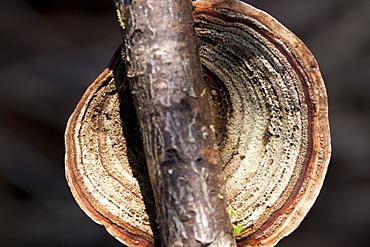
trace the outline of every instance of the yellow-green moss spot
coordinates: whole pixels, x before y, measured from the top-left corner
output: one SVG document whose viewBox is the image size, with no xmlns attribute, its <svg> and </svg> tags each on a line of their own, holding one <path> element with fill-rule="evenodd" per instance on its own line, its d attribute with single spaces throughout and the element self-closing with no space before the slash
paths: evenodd
<svg viewBox="0 0 370 247">
<path fill-rule="evenodd" d="M 118 9 L 116 9 L 118 20 L 119 23 L 122 29 L 125 29 L 125 25 L 124 25 L 121 13 Z"/>
<path fill-rule="evenodd" d="M 200 95 L 202 97 L 204 97 L 206 94 L 207 89 L 205 87 Z"/>
<path fill-rule="evenodd" d="M 232 219 L 236 220 L 238 217 L 237 213 L 235 211 L 232 207 L 233 206 L 229 205 L 226 210 L 227 210 L 227 212 L 231 217 Z"/>
<path fill-rule="evenodd" d="M 232 207 L 233 206 L 229 205 L 226 210 L 227 210 L 227 212 L 230 216 L 233 221 L 236 221 L 238 217 L 238 215 Z M 238 235 L 239 234 L 243 231 L 243 227 L 242 225 L 238 225 L 232 224 L 233 228 L 233 231 L 234 235 Z"/>
<path fill-rule="evenodd" d="M 232 224 L 233 228 L 233 230 L 234 236 L 239 235 L 243 230 L 243 226 L 241 225 L 235 226 L 237 225 Z"/>
</svg>

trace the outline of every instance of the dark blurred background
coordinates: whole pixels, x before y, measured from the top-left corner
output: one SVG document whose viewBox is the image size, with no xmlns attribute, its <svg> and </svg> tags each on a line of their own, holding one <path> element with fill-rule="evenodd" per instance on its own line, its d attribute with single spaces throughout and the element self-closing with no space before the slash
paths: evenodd
<svg viewBox="0 0 370 247">
<path fill-rule="evenodd" d="M 33 246 L 64 246 L 68 247 L 99 246 L 123 246 L 101 227 L 89 219 L 77 205 L 72 197 L 64 177 L 64 153 L 63 134 L 67 120 L 85 89 L 106 66 L 120 42 L 120 30 L 116 19 L 114 6 L 110 0 L 1 0 L 0 5 L 0 196 L 0 246 L 8 247 Z M 317 202 L 299 228 L 292 234 L 280 242 L 277 246 L 330 247 L 361 247 L 370 246 L 370 44 L 370 0 L 250 0 L 249 3 L 270 13 L 302 39 L 316 56 L 327 87 L 329 98 L 333 153 L 326 181 Z"/>
</svg>

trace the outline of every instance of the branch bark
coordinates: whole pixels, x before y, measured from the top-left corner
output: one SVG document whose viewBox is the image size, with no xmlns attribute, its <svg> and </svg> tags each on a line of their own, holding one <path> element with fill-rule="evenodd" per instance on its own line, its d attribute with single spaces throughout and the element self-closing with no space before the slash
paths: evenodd
<svg viewBox="0 0 370 247">
<path fill-rule="evenodd" d="M 163 246 L 235 246 L 235 242 L 229 216 L 226 212 L 226 204 L 222 196 L 221 161 L 215 139 L 209 106 L 204 91 L 207 87 L 204 81 L 197 48 L 198 42 L 193 26 L 192 4 L 190 0 L 116 0 L 116 5 L 122 16 L 127 68 L 127 72 L 138 115 L 150 178 L 155 197 L 158 218 Z"/>
</svg>

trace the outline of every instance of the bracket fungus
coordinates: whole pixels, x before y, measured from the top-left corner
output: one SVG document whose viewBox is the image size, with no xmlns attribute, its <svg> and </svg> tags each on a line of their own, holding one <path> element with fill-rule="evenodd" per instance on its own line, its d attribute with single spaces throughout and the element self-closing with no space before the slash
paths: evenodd
<svg viewBox="0 0 370 247">
<path fill-rule="evenodd" d="M 326 90 L 315 59 L 311 53 L 299 39 L 272 17 L 264 12 L 237 0 L 193 0 L 195 29 L 199 41 L 199 53 L 207 86 L 200 95 L 208 99 L 212 116 L 212 126 L 223 163 L 222 174 L 227 202 L 237 217 L 232 217 L 233 225 L 238 227 L 236 241 L 238 246 L 272 246 L 296 229 L 314 203 L 322 186 L 331 153 Z M 66 176 L 73 195 L 79 205 L 94 221 L 105 226 L 112 235 L 128 246 L 153 246 L 158 236 L 154 198 L 148 174 L 136 111 L 128 83 L 125 72 L 124 53 L 121 46 L 113 57 L 108 67 L 92 84 L 86 91 L 69 120 L 65 136 L 66 146 Z"/>
</svg>

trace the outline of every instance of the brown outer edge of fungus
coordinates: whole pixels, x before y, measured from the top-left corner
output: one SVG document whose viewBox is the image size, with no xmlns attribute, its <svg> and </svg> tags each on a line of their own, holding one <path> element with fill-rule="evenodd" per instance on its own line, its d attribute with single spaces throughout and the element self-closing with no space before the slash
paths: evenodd
<svg viewBox="0 0 370 247">
<path fill-rule="evenodd" d="M 82 97 L 68 121 L 65 136 L 66 149 L 65 160 L 65 175 L 73 196 L 80 207 L 92 220 L 99 224 L 104 226 L 109 233 L 121 242 L 129 246 L 148 247 L 154 246 L 150 241 L 145 239 L 143 232 L 128 226 L 133 233 L 127 231 L 113 222 L 106 218 L 93 207 L 85 196 L 81 189 L 76 181 L 76 178 L 74 174 L 74 168 L 77 162 L 75 157 L 76 149 L 75 142 L 76 124 L 81 113 L 84 109 L 86 100 L 88 100 L 95 91 L 101 86 L 103 81 L 114 78 L 113 72 L 116 61 L 120 59 L 122 47 L 120 46 L 115 53 L 108 66 L 87 89 Z"/>
<path fill-rule="evenodd" d="M 326 90 L 318 66 L 317 62 L 312 54 L 299 38 L 268 14 L 245 3 L 235 0 L 199 0 L 194 2 L 195 8 L 195 16 L 198 14 L 210 14 L 219 18 L 222 17 L 214 12 L 215 9 L 224 9 L 247 16 L 257 22 L 258 26 L 254 24 L 255 28 L 261 28 L 261 30 L 256 30 L 271 42 L 275 43 L 280 51 L 283 52 L 300 78 L 304 90 L 309 112 L 309 133 L 308 154 L 303 166 L 300 177 L 290 197 L 282 208 L 275 212 L 265 224 L 256 232 L 244 239 L 237 240 L 239 246 L 275 246 L 279 240 L 288 235 L 296 229 L 302 221 L 314 203 L 321 189 L 327 169 L 331 153 L 329 122 L 328 121 L 328 108 Z M 276 229 L 267 237 L 264 232 L 269 230 L 277 219 L 283 215 L 288 215 L 283 224 Z M 303 194 L 301 193 L 302 185 L 306 184 Z M 245 20 L 239 19 L 239 21 L 247 22 Z M 249 25 L 252 23 L 245 23 Z"/>
</svg>

